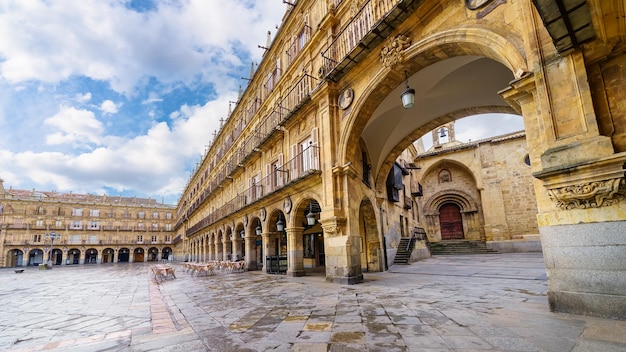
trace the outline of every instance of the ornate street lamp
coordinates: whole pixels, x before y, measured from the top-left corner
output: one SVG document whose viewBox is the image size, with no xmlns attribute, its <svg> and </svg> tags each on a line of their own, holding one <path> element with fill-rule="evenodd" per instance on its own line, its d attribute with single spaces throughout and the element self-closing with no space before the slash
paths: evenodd
<svg viewBox="0 0 626 352">
<path fill-rule="evenodd" d="M 60 234 L 56 234 L 53 230 L 51 233 L 47 234 L 45 234 L 45 237 L 51 239 L 51 244 L 50 248 L 48 265 L 51 267 L 52 267 L 53 263 L 52 257 L 53 253 L 53 248 L 54 240 L 61 237 L 61 235 Z"/>
</svg>

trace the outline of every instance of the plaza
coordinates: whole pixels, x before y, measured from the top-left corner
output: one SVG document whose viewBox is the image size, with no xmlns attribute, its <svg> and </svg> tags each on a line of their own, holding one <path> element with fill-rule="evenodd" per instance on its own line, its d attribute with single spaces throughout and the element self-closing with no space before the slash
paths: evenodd
<svg viewBox="0 0 626 352">
<path fill-rule="evenodd" d="M 7 351 L 484 351 L 626 351 L 626 322 L 572 314 L 548 312 L 546 268 L 540 252 L 510 254 L 457 256 L 437 256 L 409 265 L 395 265 L 387 272 L 365 273 L 363 284 L 343 285 L 326 282 L 324 274 L 312 272 L 300 277 L 264 274 L 260 271 L 199 276 L 184 272 L 182 266 L 175 262 L 176 278 L 157 282 L 151 276 L 150 263 L 122 263 L 93 266 L 56 266 L 51 270 L 39 270 L 35 267 L 26 267 L 23 273 L 15 273 L 14 268 L 0 269 L 0 299 L 3 313 L 0 318 L 0 350 Z"/>
</svg>

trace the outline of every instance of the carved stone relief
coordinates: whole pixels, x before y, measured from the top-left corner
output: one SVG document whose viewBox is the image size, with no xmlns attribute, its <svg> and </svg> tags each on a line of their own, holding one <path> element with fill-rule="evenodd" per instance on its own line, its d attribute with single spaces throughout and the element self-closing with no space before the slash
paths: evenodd
<svg viewBox="0 0 626 352">
<path fill-rule="evenodd" d="M 380 56 L 380 60 L 385 67 L 393 67 L 399 63 L 404 61 L 404 50 L 408 48 L 411 44 L 411 38 L 408 37 L 402 34 L 399 34 L 394 37 L 389 38 L 382 48 Z"/>
</svg>

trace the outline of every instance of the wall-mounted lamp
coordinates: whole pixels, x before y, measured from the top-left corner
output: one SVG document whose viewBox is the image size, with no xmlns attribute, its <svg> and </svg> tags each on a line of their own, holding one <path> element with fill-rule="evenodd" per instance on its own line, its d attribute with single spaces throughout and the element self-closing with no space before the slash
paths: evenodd
<svg viewBox="0 0 626 352">
<path fill-rule="evenodd" d="M 406 109 L 411 108 L 414 106 L 415 94 L 415 90 L 409 87 L 408 82 L 408 74 L 406 70 L 405 72 L 405 77 L 406 89 L 402 92 L 401 97 L 402 103 L 404 108 Z"/>
<path fill-rule="evenodd" d="M 312 201 L 310 200 L 309 208 L 309 212 L 306 214 L 307 224 L 307 225 L 311 226 L 315 225 L 316 221 L 316 217 L 314 212 L 313 211 Z"/>
<path fill-rule="evenodd" d="M 261 226 L 257 226 L 255 230 L 256 234 L 256 235 L 260 236 L 262 234 L 262 230 Z"/>
<path fill-rule="evenodd" d="M 233 236 L 231 233 L 229 237 L 230 241 L 233 241 Z"/>
<path fill-rule="evenodd" d="M 276 224 L 277 228 L 278 231 L 281 232 L 284 230 L 284 223 L 281 218 L 281 217 L 280 213 L 279 216 L 278 220 Z"/>
<path fill-rule="evenodd" d="M 242 230 L 240 233 L 240 236 L 243 240 L 245 237 L 245 231 Z"/>
</svg>

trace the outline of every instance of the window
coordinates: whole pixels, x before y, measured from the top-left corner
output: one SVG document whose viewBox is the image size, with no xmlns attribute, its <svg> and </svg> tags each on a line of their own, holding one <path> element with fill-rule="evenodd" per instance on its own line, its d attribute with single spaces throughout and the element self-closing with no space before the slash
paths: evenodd
<svg viewBox="0 0 626 352">
<path fill-rule="evenodd" d="M 80 244 L 82 242 L 81 239 L 81 235 L 72 235 L 70 239 L 70 243 L 73 244 Z"/>
<path fill-rule="evenodd" d="M 166 213 L 166 219 L 171 220 L 172 218 L 172 213 L 168 213 L 170 212 Z"/>
<path fill-rule="evenodd" d="M 158 227 L 158 223 L 152 223 L 152 230 L 154 231 L 158 231 L 159 225 Z"/>
<path fill-rule="evenodd" d="M 41 242 L 42 235 L 40 234 L 37 234 L 33 235 L 33 242 Z"/>
<path fill-rule="evenodd" d="M 143 244 L 143 237 L 142 235 L 138 235 L 137 238 L 137 243 L 141 244 L 142 242 Z"/>
<path fill-rule="evenodd" d="M 115 216 L 115 212 L 113 211 L 111 211 L 107 213 L 107 216 L 110 218 L 114 218 Z"/>
<path fill-rule="evenodd" d="M 96 235 L 90 235 L 89 238 L 89 243 L 92 244 L 98 244 L 98 236 Z"/>
<path fill-rule="evenodd" d="M 143 230 L 145 229 L 144 224 L 145 223 L 139 222 L 137 225 L 137 226 L 139 230 Z"/>
<path fill-rule="evenodd" d="M 80 221 L 72 221 L 70 227 L 72 229 L 82 229 L 82 222 Z"/>
<path fill-rule="evenodd" d="M 43 227 L 43 220 L 36 220 L 35 225 L 37 227 Z"/>
<path fill-rule="evenodd" d="M 45 211 L 43 207 L 41 206 L 40 205 L 37 209 L 37 214 L 41 215 L 45 214 Z"/>
<path fill-rule="evenodd" d="M 387 190 L 388 200 L 394 202 L 399 202 L 400 198 L 399 190 L 403 189 L 402 176 L 402 171 L 400 167 L 396 162 L 394 164 L 388 175 L 386 182 Z"/>
<path fill-rule="evenodd" d="M 157 212 L 153 212 L 152 214 L 152 218 L 155 219 L 159 219 L 159 213 Z"/>
<path fill-rule="evenodd" d="M 167 243 L 171 242 L 171 237 L 170 235 L 166 235 L 165 238 L 165 242 Z"/>
<path fill-rule="evenodd" d="M 72 211 L 72 216 L 82 216 L 82 209 L 80 208 L 73 208 Z"/>
<path fill-rule="evenodd" d="M 98 214 L 100 214 L 100 210 L 96 209 L 91 209 L 90 212 L 90 217 L 97 217 L 101 216 Z"/>
<path fill-rule="evenodd" d="M 157 236 L 155 235 L 154 234 L 151 238 L 151 242 L 153 243 L 157 243 Z"/>
<path fill-rule="evenodd" d="M 88 229 L 93 230 L 98 230 L 99 228 L 99 222 L 97 221 L 90 221 L 88 225 Z"/>
<path fill-rule="evenodd" d="M 137 213 L 137 218 L 144 219 L 145 217 L 145 212 L 141 211 Z"/>
<path fill-rule="evenodd" d="M 171 231 L 172 229 L 172 225 L 168 223 L 168 224 L 165 225 L 165 230 L 167 231 Z"/>
<path fill-rule="evenodd" d="M 55 227 L 58 228 L 63 227 L 63 221 L 60 220 L 56 220 L 55 223 Z"/>
</svg>

